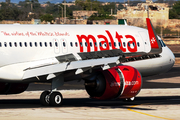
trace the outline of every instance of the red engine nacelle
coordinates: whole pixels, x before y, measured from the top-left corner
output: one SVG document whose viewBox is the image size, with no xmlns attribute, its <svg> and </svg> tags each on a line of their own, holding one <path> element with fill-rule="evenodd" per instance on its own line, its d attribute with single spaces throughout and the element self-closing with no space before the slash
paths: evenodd
<svg viewBox="0 0 180 120">
<path fill-rule="evenodd" d="M 99 71 L 99 72 L 95 78 L 95 80 L 86 80 L 85 83 L 85 87 L 87 92 L 91 97 L 92 98 L 103 100 L 107 99 L 120 98 L 124 99 L 129 98 L 135 97 L 139 92 L 141 89 L 142 83 L 142 79 L 141 75 L 138 70 L 132 67 L 128 66 L 123 66 L 123 65 L 121 66 L 113 67 L 113 68 L 103 71 Z"/>
<path fill-rule="evenodd" d="M 16 94 L 24 92 L 28 87 L 29 84 L 23 83 L 0 83 L 0 94 Z"/>
</svg>

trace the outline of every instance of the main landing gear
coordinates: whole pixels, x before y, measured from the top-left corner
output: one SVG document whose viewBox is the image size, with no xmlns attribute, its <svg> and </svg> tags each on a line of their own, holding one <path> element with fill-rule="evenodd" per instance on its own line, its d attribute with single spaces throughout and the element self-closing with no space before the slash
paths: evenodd
<svg viewBox="0 0 180 120">
<path fill-rule="evenodd" d="M 128 98 L 122 100 L 125 102 L 133 102 L 135 99 L 135 97 L 131 97 L 133 98 Z"/>
<path fill-rule="evenodd" d="M 64 80 L 62 76 L 57 76 L 59 77 L 53 78 L 52 83 L 52 89 L 50 93 L 50 91 L 46 91 L 42 92 L 41 96 L 40 97 L 40 101 L 43 106 L 50 106 L 48 105 L 54 106 L 58 106 L 62 105 L 63 97 L 61 93 L 57 91 L 57 89 L 58 87 L 63 85 L 64 84 Z"/>
<path fill-rule="evenodd" d="M 51 94 L 49 91 L 45 91 L 41 94 L 40 99 L 40 101 L 43 106 L 49 106 L 47 105 L 56 106 L 60 106 L 62 104 L 63 98 L 61 93 L 56 91 L 55 92 L 51 92 Z"/>
</svg>

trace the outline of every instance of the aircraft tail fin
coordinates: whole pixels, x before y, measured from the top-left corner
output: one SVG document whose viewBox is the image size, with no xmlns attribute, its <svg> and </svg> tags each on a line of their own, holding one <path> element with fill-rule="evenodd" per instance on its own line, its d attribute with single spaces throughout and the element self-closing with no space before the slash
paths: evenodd
<svg viewBox="0 0 180 120">
<path fill-rule="evenodd" d="M 147 25 L 149 36 L 151 47 L 151 52 L 155 53 L 153 54 L 160 53 L 162 52 L 162 47 L 159 40 L 158 39 L 153 26 L 149 18 L 146 18 Z"/>
</svg>

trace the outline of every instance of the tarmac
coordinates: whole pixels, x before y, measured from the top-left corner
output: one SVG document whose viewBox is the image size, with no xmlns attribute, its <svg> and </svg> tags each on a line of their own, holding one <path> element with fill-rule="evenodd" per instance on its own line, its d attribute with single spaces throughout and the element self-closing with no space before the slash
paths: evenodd
<svg viewBox="0 0 180 120">
<path fill-rule="evenodd" d="M 143 88 L 137 96 L 134 102 L 126 102 L 119 100 L 108 100 L 102 101 L 90 99 L 88 95 L 84 89 L 82 82 L 69 82 L 65 84 L 66 90 L 61 90 L 65 88 L 60 89 L 60 91 L 63 95 L 64 99 L 62 107 L 45 107 L 40 105 L 39 97 L 41 93 L 44 89 L 48 89 L 50 85 L 48 84 L 40 84 L 34 83 L 29 86 L 28 90 L 23 93 L 15 95 L 0 95 L 0 120 L 50 120 L 48 119 L 59 120 L 64 119 L 69 120 L 73 119 L 74 120 L 86 119 L 87 120 L 91 119 L 96 120 L 107 120 L 111 119 L 116 120 L 164 120 L 180 120 L 180 64 L 175 64 L 173 68 L 169 72 L 159 75 L 148 77 L 143 78 L 144 82 L 143 83 Z M 72 83 L 74 86 L 72 90 L 68 88 L 72 88 Z"/>
</svg>

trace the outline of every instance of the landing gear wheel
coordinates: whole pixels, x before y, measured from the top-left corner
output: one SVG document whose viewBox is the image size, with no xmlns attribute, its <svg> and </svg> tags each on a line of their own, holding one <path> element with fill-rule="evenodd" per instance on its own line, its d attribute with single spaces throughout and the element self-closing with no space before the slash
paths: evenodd
<svg viewBox="0 0 180 120">
<path fill-rule="evenodd" d="M 122 101 L 129 102 L 133 102 L 135 99 L 135 97 L 131 97 L 133 98 L 127 98 Z"/>
<path fill-rule="evenodd" d="M 62 104 L 63 98 L 61 93 L 59 92 L 55 92 L 51 93 L 50 97 L 49 101 L 50 99 L 50 105 L 55 106 L 60 106 Z"/>
<path fill-rule="evenodd" d="M 48 106 L 49 104 L 49 96 L 50 92 L 49 91 L 45 91 L 41 94 L 40 99 L 40 101 L 43 106 Z"/>
</svg>

